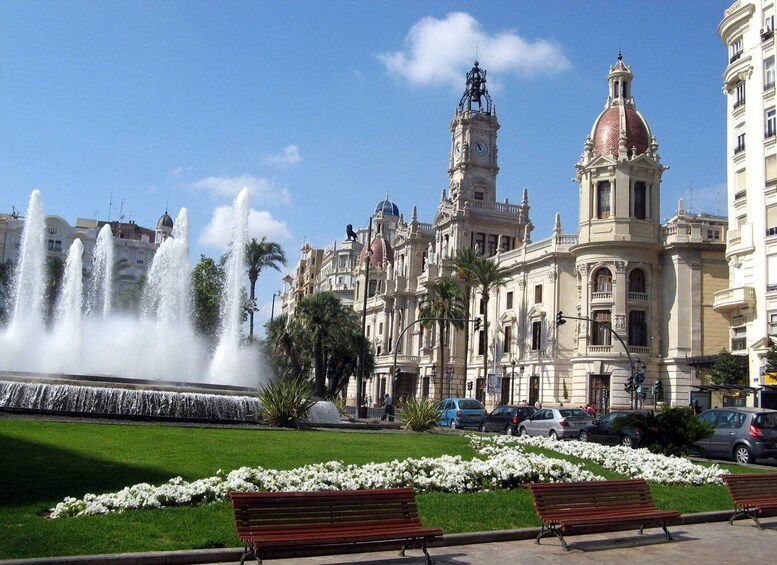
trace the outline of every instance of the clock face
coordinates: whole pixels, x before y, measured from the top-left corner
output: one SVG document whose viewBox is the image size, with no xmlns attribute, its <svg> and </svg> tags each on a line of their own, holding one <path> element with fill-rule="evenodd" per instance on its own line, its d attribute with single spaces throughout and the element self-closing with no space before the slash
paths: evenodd
<svg viewBox="0 0 777 565">
<path fill-rule="evenodd" d="M 461 147 L 461 142 L 457 142 L 455 145 L 454 152 L 454 156 L 456 160 L 459 160 L 461 156 L 462 146 Z"/>
<path fill-rule="evenodd" d="M 488 145 L 483 141 L 479 140 L 474 143 L 473 150 L 476 156 L 483 157 L 487 155 L 489 150 Z"/>
</svg>

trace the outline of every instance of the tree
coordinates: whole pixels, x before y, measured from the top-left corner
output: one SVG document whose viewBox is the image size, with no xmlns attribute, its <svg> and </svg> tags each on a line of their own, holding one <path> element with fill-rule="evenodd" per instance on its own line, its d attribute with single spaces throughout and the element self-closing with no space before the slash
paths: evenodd
<svg viewBox="0 0 777 565">
<path fill-rule="evenodd" d="M 687 454 L 690 448 L 695 448 L 694 443 L 700 440 L 711 436 L 714 430 L 710 425 L 697 418 L 693 411 L 683 407 L 673 407 L 664 406 L 660 412 L 636 412 L 615 419 L 613 426 L 616 431 L 624 427 L 641 429 L 642 433 L 640 447 L 646 447 L 652 452 L 667 455 L 683 456 Z"/>
<path fill-rule="evenodd" d="M 481 294 L 483 313 L 483 334 L 484 338 L 483 357 L 483 373 L 484 379 L 488 374 L 488 331 L 489 327 L 488 316 L 488 307 L 491 293 L 505 284 L 509 276 L 508 268 L 499 266 L 494 260 L 481 256 L 475 258 L 471 267 L 471 275 Z"/>
<path fill-rule="evenodd" d="M 136 313 L 139 311 L 141 299 L 146 281 L 145 275 L 141 275 L 133 284 L 126 285 L 122 285 L 119 290 L 118 295 L 115 300 L 115 306 L 117 310 L 130 313 Z"/>
<path fill-rule="evenodd" d="M 766 358 L 766 370 L 769 372 L 777 372 L 777 345 L 773 341 L 770 348 L 767 353 Z"/>
<path fill-rule="evenodd" d="M 722 350 L 718 355 L 715 361 L 709 371 L 709 379 L 713 384 L 720 385 L 727 385 L 740 384 L 744 379 L 746 375 L 746 370 L 739 361 L 739 357 L 732 354 L 726 350 Z"/>
<path fill-rule="evenodd" d="M 472 287 L 476 283 L 472 273 L 474 264 L 477 258 L 480 254 L 475 247 L 464 247 L 457 250 L 456 254 L 451 261 L 451 265 L 455 274 L 462 282 L 464 293 L 464 299 L 466 318 L 471 319 L 472 317 L 470 308 L 471 304 Z M 466 330 L 465 335 L 464 352 L 469 351 L 470 332 Z M 465 354 L 463 370 L 465 375 L 468 373 L 468 356 Z"/>
<path fill-rule="evenodd" d="M 419 306 L 420 312 L 419 318 L 423 326 L 434 325 L 429 323 L 436 319 L 438 328 L 438 338 L 440 346 L 439 375 L 442 380 L 445 373 L 445 352 L 448 342 L 450 330 L 448 326 L 452 325 L 459 330 L 465 326 L 466 310 L 461 290 L 455 282 L 448 278 L 443 278 L 438 283 L 433 292 L 424 296 Z M 448 394 L 452 394 L 449 389 Z"/>
<path fill-rule="evenodd" d="M 305 352 L 310 350 L 305 341 L 306 336 L 303 328 L 295 318 L 291 318 L 286 314 L 282 314 L 266 322 L 265 330 L 267 349 L 275 376 L 285 379 L 295 379 L 304 374 L 305 370 L 304 362 Z"/>
<path fill-rule="evenodd" d="M 317 396 L 324 397 L 326 390 L 326 383 L 324 345 L 329 334 L 336 326 L 342 313 L 341 303 L 338 297 L 330 292 L 321 292 L 304 297 L 298 304 L 297 313 L 303 326 L 311 334 L 313 346 L 313 361 L 315 385 L 315 392 Z"/>
<path fill-rule="evenodd" d="M 195 267 L 192 274 L 192 280 L 194 300 L 194 322 L 196 330 L 215 343 L 217 341 L 220 322 L 221 297 L 225 279 L 225 270 L 222 262 L 218 263 L 211 258 L 201 255 L 200 261 Z"/>
<path fill-rule="evenodd" d="M 286 265 L 286 258 L 283 250 L 279 244 L 270 241 L 266 241 L 266 236 L 259 243 L 254 237 L 245 245 L 245 262 L 250 283 L 250 294 L 249 298 L 251 306 L 249 314 L 249 338 L 253 338 L 254 332 L 255 290 L 257 280 L 260 273 L 264 268 L 269 267 L 279 271 L 281 265 Z"/>
</svg>

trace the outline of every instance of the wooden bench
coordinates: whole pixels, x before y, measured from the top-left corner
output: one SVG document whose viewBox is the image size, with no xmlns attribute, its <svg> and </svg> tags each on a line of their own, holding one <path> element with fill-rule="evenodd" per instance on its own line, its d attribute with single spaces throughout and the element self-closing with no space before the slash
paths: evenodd
<svg viewBox="0 0 777 565">
<path fill-rule="evenodd" d="M 583 482 L 569 483 L 532 483 L 527 485 L 533 496 L 535 509 L 542 523 L 542 528 L 536 540 L 537 545 L 545 534 L 553 533 L 557 536 L 565 550 L 569 549 L 562 535 L 578 530 L 591 530 L 612 525 L 632 524 L 640 525 L 640 535 L 647 525 L 657 525 L 663 529 L 667 539 L 672 539 L 666 527 L 668 521 L 678 518 L 680 512 L 659 510 L 654 503 L 647 482 L 641 479 L 631 480 Z"/>
<path fill-rule="evenodd" d="M 777 509 L 777 474 L 772 472 L 767 474 L 733 474 L 721 476 L 726 486 L 735 508 L 735 511 L 729 521 L 731 525 L 737 516 L 742 515 L 752 518 L 760 529 L 764 529 L 756 517 L 765 511 Z"/>
<path fill-rule="evenodd" d="M 334 549 L 349 545 L 358 545 L 381 542 L 395 542 L 402 545 L 401 556 L 408 547 L 419 547 L 423 550 L 427 563 L 431 563 L 426 544 L 443 534 L 442 530 L 424 527 L 419 518 L 413 490 L 409 488 L 348 491 L 230 493 L 238 536 L 246 544 L 241 564 L 252 554 L 260 564 L 262 555 L 269 551 L 327 548 Z"/>
</svg>

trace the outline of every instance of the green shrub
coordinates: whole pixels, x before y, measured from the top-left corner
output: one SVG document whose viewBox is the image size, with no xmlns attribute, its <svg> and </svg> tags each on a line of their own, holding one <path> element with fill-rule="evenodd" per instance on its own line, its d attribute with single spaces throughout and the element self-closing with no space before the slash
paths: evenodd
<svg viewBox="0 0 777 565">
<path fill-rule="evenodd" d="M 636 427 L 642 430 L 641 446 L 646 447 L 652 452 L 667 455 L 686 455 L 693 443 L 712 435 L 713 429 L 707 424 L 697 419 L 693 411 L 685 407 L 672 408 L 665 405 L 660 412 L 643 414 L 636 413 L 622 418 L 617 418 L 613 424 L 616 429 L 623 427 Z"/>
<path fill-rule="evenodd" d="M 261 422 L 273 427 L 298 428 L 300 423 L 304 420 L 309 411 L 316 402 L 313 398 L 313 387 L 311 383 L 300 378 L 290 380 L 277 380 L 262 388 L 258 394 L 259 406 L 257 414 Z"/>
<path fill-rule="evenodd" d="M 437 426 L 441 413 L 436 402 L 426 399 L 419 399 L 415 397 L 410 397 L 401 408 L 401 421 L 404 429 L 413 431 L 422 432 L 427 431 Z"/>
<path fill-rule="evenodd" d="M 348 417 L 349 415 L 347 411 L 346 399 L 340 394 L 337 394 L 327 399 L 334 404 L 338 412 L 341 417 Z"/>
</svg>

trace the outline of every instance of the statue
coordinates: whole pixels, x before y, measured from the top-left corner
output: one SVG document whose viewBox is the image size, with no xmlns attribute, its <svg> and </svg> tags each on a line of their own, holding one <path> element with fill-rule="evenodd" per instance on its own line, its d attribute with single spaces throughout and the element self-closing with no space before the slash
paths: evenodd
<svg viewBox="0 0 777 565">
<path fill-rule="evenodd" d="M 352 225 L 348 224 L 346 227 L 347 239 L 349 241 L 357 241 L 357 236 L 353 229 Z"/>
</svg>

